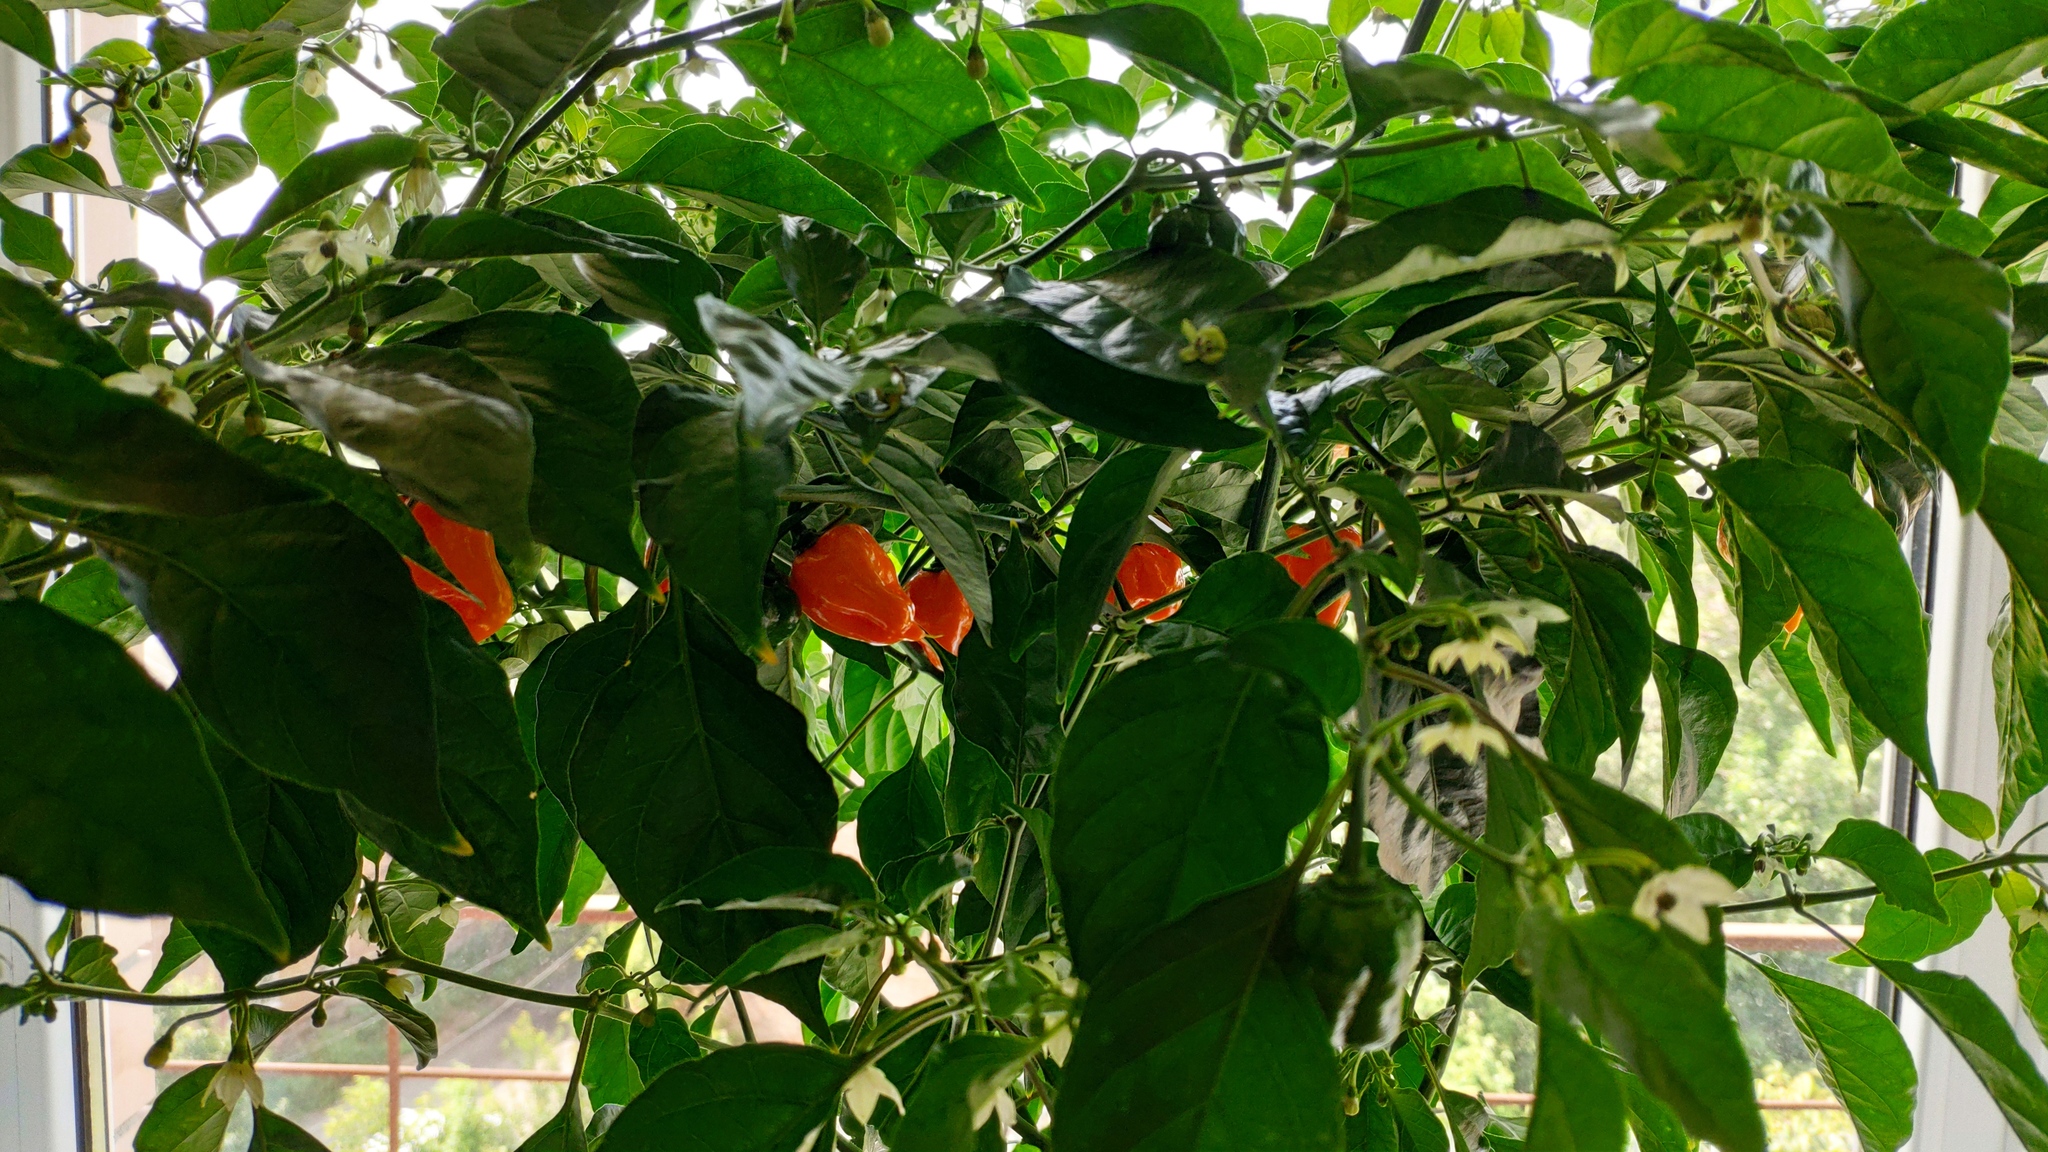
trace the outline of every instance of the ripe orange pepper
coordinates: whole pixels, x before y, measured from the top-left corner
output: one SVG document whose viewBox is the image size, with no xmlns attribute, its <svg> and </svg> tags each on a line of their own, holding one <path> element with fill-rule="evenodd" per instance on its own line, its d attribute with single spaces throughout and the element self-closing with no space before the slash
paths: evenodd
<svg viewBox="0 0 2048 1152">
<path fill-rule="evenodd" d="M 844 522 L 824 532 L 811 548 L 797 556 L 791 565 L 790 585 L 806 618 L 836 634 L 871 644 L 886 645 L 919 638 L 923 633 L 915 620 L 912 599 L 900 584 L 892 561 L 865 527 Z"/>
<path fill-rule="evenodd" d="M 474 639 L 478 643 L 494 634 L 512 616 L 515 604 L 510 584 L 498 563 L 491 534 L 444 517 L 425 502 L 415 502 L 410 509 L 432 547 L 461 584 L 459 588 L 407 557 L 406 561 L 417 589 L 455 609 Z"/>
<path fill-rule="evenodd" d="M 1796 633 L 1803 621 L 1803 605 L 1795 608 L 1794 613 L 1783 623 L 1783 630 L 1788 636 Z"/>
<path fill-rule="evenodd" d="M 1298 585 L 1305 586 L 1335 559 L 1335 548 L 1327 537 L 1318 535 L 1316 539 L 1296 550 L 1278 555 L 1279 561 Z M 1316 617 L 1323 623 L 1333 627 L 1337 625 L 1344 610 L 1348 605 L 1349 595 L 1346 591 L 1322 609 Z M 1355 547 L 1362 545 L 1362 536 L 1356 528 L 1345 528 L 1338 531 L 1338 536 Z M 1311 531 L 1309 527 L 1302 525 L 1289 525 L 1287 531 L 1288 539 L 1295 539 Z"/>
<path fill-rule="evenodd" d="M 914 605 L 914 618 L 918 627 L 949 653 L 957 655 L 961 644 L 973 625 L 974 616 L 951 574 L 941 569 L 921 572 L 911 578 L 904 589 Z"/>
<path fill-rule="evenodd" d="M 1148 542 L 1135 545 L 1119 566 L 1117 580 L 1129 605 L 1133 608 L 1141 608 L 1181 589 L 1185 583 L 1181 570 L 1181 560 L 1172 550 L 1162 545 Z M 1148 621 L 1159 622 L 1171 616 L 1180 609 L 1177 602 L 1145 617 Z"/>
</svg>

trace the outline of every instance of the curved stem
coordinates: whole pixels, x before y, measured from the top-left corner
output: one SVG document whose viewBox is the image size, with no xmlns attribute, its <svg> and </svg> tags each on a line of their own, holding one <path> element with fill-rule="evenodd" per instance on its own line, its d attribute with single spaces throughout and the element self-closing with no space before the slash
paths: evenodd
<svg viewBox="0 0 2048 1152">
<path fill-rule="evenodd" d="M 1800 909 L 1807 905 L 1839 902 L 1877 895 L 1879 891 L 1874 885 L 1812 893 L 1793 893 L 1785 896 L 1721 906 L 1723 914 L 1739 914 L 1768 911 L 1787 908 Z M 2048 855 L 2011 851 L 1935 872 L 1932 877 L 1938 882 L 2013 865 L 2048 862 Z"/>
</svg>

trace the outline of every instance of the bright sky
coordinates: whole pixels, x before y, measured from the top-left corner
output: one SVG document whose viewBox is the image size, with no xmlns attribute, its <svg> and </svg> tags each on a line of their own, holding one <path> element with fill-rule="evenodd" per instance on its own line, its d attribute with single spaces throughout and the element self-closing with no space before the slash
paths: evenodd
<svg viewBox="0 0 2048 1152">
<path fill-rule="evenodd" d="M 418 121 L 405 109 L 384 100 L 338 68 L 329 72 L 328 96 L 336 103 L 340 119 L 326 130 L 323 145 L 354 138 L 379 125 L 405 129 Z M 198 284 L 199 249 L 158 218 L 140 214 L 140 256 L 168 280 Z M 277 184 L 265 168 L 207 203 L 209 214 L 224 230 L 240 231 L 274 190 Z M 1145 138 L 1151 146 L 1217 150 L 1225 130 L 1212 122 L 1210 111 L 1203 106 L 1149 128 Z M 1589 44 L 1587 32 L 1568 22 L 1545 15 L 1544 22 L 1551 35 L 1557 76 L 1577 77 L 1585 75 Z M 679 96 L 700 109 L 721 101 L 728 104 L 748 91 L 736 68 L 720 61 L 715 75 L 691 77 Z M 449 21 L 429 0 L 380 0 L 365 15 L 384 28 L 412 20 L 442 29 Z M 1351 38 L 1368 60 L 1387 60 L 1397 53 L 1404 31 L 1399 24 L 1376 25 L 1368 20 Z M 356 68 L 388 91 L 409 86 L 396 63 L 376 50 L 382 46 L 366 40 Z M 1283 14 L 1319 22 L 1327 16 L 1327 0 L 1246 0 L 1247 12 Z M 205 134 L 240 134 L 241 93 L 223 99 L 211 115 Z M 1092 43 L 1090 74 L 1114 82 L 1129 65 L 1127 58 L 1103 44 Z M 1281 215 L 1272 203 L 1246 193 L 1232 203 L 1241 216 L 1275 218 Z M 708 4 L 695 22 L 703 25 L 750 4 L 722 10 Z M 1088 145 L 1094 151 L 1119 143 L 1114 138 L 1090 131 Z M 209 292 L 224 302 L 232 298 L 233 286 L 222 281 Z M 464 190 L 451 188 L 451 202 Z"/>
</svg>

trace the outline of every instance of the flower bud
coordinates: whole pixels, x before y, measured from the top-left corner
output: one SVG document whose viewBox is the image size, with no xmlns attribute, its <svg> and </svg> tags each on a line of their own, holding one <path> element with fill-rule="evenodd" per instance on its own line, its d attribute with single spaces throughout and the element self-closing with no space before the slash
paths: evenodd
<svg viewBox="0 0 2048 1152">
<path fill-rule="evenodd" d="M 887 48 L 893 39 L 893 27 L 887 17 L 877 8 L 871 4 L 867 6 L 865 18 L 867 35 L 871 45 L 877 48 Z"/>
<path fill-rule="evenodd" d="M 969 48 L 966 58 L 966 71 L 969 77 L 977 82 L 983 80 L 987 76 L 989 68 L 986 56 L 979 44 L 977 39 Z"/>
<path fill-rule="evenodd" d="M 146 1066 L 152 1069 L 162 1069 L 168 1063 L 173 1051 L 175 1029 L 165 1033 L 154 1042 L 145 1054 L 143 1061 Z"/>
</svg>

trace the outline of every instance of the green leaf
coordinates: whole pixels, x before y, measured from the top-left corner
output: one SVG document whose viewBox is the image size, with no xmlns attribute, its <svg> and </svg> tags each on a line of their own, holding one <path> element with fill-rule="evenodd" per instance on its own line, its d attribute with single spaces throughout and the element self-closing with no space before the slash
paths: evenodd
<svg viewBox="0 0 2048 1152">
<path fill-rule="evenodd" d="M 1869 37 L 1850 63 L 1849 74 L 1858 86 L 1924 111 L 1946 106 L 2009 82 L 2048 62 L 2048 6 L 2033 0 L 1930 0 L 1893 14 Z"/>
<path fill-rule="evenodd" d="M 567 215 L 538 208 L 519 208 L 507 214 L 478 210 L 462 211 L 436 216 L 417 216 L 404 222 L 394 242 L 393 258 L 441 262 L 452 262 L 489 257 L 508 257 L 563 254 L 622 255 L 644 257 L 660 256 L 664 253 Z M 600 190 L 586 185 L 574 190 L 586 193 Z"/>
<path fill-rule="evenodd" d="M 394 992 L 381 977 L 374 973 L 358 972 L 345 975 L 335 981 L 335 989 L 340 994 L 361 1001 L 400 1033 L 414 1051 L 418 1068 L 424 1068 L 439 1052 L 438 1030 L 434 1021 L 405 997 Z"/>
<path fill-rule="evenodd" d="M 285 442 L 255 438 L 238 445 L 237 454 L 262 465 L 267 471 L 331 497 L 377 531 L 400 555 L 451 582 L 457 581 L 440 556 L 428 542 L 421 527 L 390 486 L 373 472 L 352 466 L 323 452 Z"/>
<path fill-rule="evenodd" d="M 768 230 L 764 240 L 776 263 L 778 275 L 806 318 L 818 329 L 841 312 L 869 272 L 870 260 L 848 235 L 813 220 L 792 216 L 783 218 L 779 227 Z"/>
<path fill-rule="evenodd" d="M 73 261 L 60 229 L 50 217 L 18 206 L 5 196 L 0 194 L 0 254 L 17 265 L 39 269 L 59 279 L 70 278 L 73 268 Z M 25 3 L 27 0 L 0 0 L 0 3 Z"/>
<path fill-rule="evenodd" d="M 450 69 L 492 97 L 518 125 L 625 32 L 640 7 L 617 0 L 533 0 L 529 3 L 471 9 L 432 43 L 432 50 Z"/>
<path fill-rule="evenodd" d="M 1919 970 L 1908 964 L 1882 960 L 1876 963 L 1881 973 L 1914 1000 L 1940 1027 L 1982 1083 L 2028 1150 L 2048 1148 L 2048 1082 L 2044 1082 L 2032 1059 L 2026 1054 L 2003 1011 L 1973 982 L 1964 977 L 1937 971 Z"/>
<path fill-rule="evenodd" d="M 221 448 L 189 423 L 148 400 L 105 388 L 78 368 L 51 368 L 0 355 L 0 479 L 20 493 L 86 507 L 143 512 L 168 516 L 212 516 L 304 497 L 303 491 Z M 0 284 L 21 282 L 0 278 Z"/>
<path fill-rule="evenodd" d="M 531 419 L 534 453 L 528 511 L 533 537 L 562 552 L 617 574 L 631 576 L 640 572 L 639 556 L 632 542 L 633 493 L 632 442 L 639 396 L 629 367 L 601 327 L 563 313 L 497 312 L 443 327 L 422 338 L 420 342 L 462 351 L 479 360 L 515 391 Z"/>
<path fill-rule="evenodd" d="M 773 220 L 777 214 L 808 217 L 852 234 L 880 221 L 867 207 L 802 159 L 777 146 L 730 135 L 715 123 L 695 123 L 676 128 L 608 182 L 619 184 L 655 184 L 753 219 Z"/>
<path fill-rule="evenodd" d="M 1187 76 L 1228 99 L 1237 96 L 1237 84 L 1232 62 L 1211 26 L 1188 8 L 1152 2 L 1119 5 L 1100 12 L 1060 16 L 1029 22 L 1027 28 L 1098 40 Z"/>
<path fill-rule="evenodd" d="M 0 0 L 0 42 L 13 47 L 48 70 L 57 71 L 59 67 L 55 53 L 54 43 L 47 15 L 28 0 Z"/>
<path fill-rule="evenodd" d="M 1534 912 L 1523 919 L 1523 952 L 1541 999 L 1564 1008 L 1596 1030 L 1618 1052 L 1652 1093 L 1675 1111 L 1692 1134 L 1730 1152 L 1764 1152 L 1765 1130 L 1755 1099 L 1747 1057 L 1719 990 L 1668 931 L 1656 929 L 1615 908 L 1581 915 Z"/>
<path fill-rule="evenodd" d="M 1621 1152 L 1626 1144 L 1626 1119 L 1619 1080 L 1603 1056 L 1587 1042 L 1567 1019 L 1547 1007 L 1542 1011 L 1536 1079 L 1536 1098 L 1527 1130 L 1527 1146 L 1560 1152 Z"/>
<path fill-rule="evenodd" d="M 626 902 L 660 935 L 665 945 L 707 972 L 720 972 L 750 946 L 778 928 L 767 913 L 716 913 L 695 906 L 656 911 L 670 894 L 747 851 L 774 846 L 826 848 L 833 837 L 837 800 L 829 778 L 807 746 L 802 714 L 757 684 L 754 667 L 708 616 L 678 603 L 677 610 L 656 622 L 624 671 L 606 684 L 591 707 L 570 765 L 570 806 L 582 836 L 603 862 Z"/>
<path fill-rule="evenodd" d="M 125 648 L 144 635 L 147 630 L 139 612 L 121 594 L 116 573 L 102 558 L 91 557 L 74 565 L 44 591 L 41 603 L 104 633 Z"/>
<path fill-rule="evenodd" d="M 1062 678 L 1074 666 L 1102 610 L 1118 569 L 1137 540 L 1146 519 L 1185 461 L 1187 454 L 1149 445 L 1130 449 L 1104 462 L 1093 475 L 1073 511 L 1055 597 L 1056 633 Z"/>
<path fill-rule="evenodd" d="M 1140 113 L 1137 103 L 1130 93 L 1119 85 L 1086 77 L 1075 77 L 1033 89 L 1031 94 L 1042 100 L 1058 103 L 1068 108 L 1076 122 L 1128 139 L 1136 136 Z"/>
<path fill-rule="evenodd" d="M 244 136 L 254 148 L 262 163 L 281 176 L 290 174 L 316 148 L 326 127 L 336 121 L 339 115 L 331 98 L 310 96 L 296 80 L 277 80 L 255 84 L 244 94 L 241 122 Z"/>
<path fill-rule="evenodd" d="M 875 899 L 875 885 L 858 861 L 820 849 L 781 846 L 757 849 L 742 855 L 687 884 L 663 902 L 663 907 L 696 904 L 713 910 L 732 911 L 759 908 L 828 912 L 849 901 Z"/>
<path fill-rule="evenodd" d="M 227 988 L 248 987 L 278 969 L 313 953 L 328 937 L 340 899 L 356 877 L 359 863 L 355 833 L 334 796 L 267 776 L 217 740 L 207 740 L 205 751 L 225 793 L 236 836 L 254 869 L 268 902 L 284 927 L 289 949 L 281 958 L 237 935 L 195 921 L 186 927 L 213 960 Z"/>
<path fill-rule="evenodd" d="M 320 1141 L 291 1121 L 265 1108 L 259 1108 L 255 1111 L 249 1152 L 330 1152 Z"/>
<path fill-rule="evenodd" d="M 592 704 L 607 684 L 626 667 L 639 636 L 648 603 L 643 595 L 595 623 L 572 632 L 545 651 L 521 682 L 522 695 L 528 679 L 537 679 L 532 695 L 534 759 L 548 788 L 573 819 L 575 808 L 570 782 L 570 767 L 581 742 Z M 588 849 L 586 844 L 578 853 L 579 866 Z"/>
<path fill-rule="evenodd" d="M 1160 656 L 1123 672 L 1096 690 L 1069 733 L 1053 787 L 1054 859 L 1076 971 L 1089 980 L 1141 936 L 1212 897 L 1275 871 L 1285 860 L 1286 834 L 1310 813 L 1326 788 L 1329 759 L 1318 701 L 1305 687 L 1329 677 L 1331 666 L 1356 664 L 1340 634 L 1313 624 L 1288 653 L 1263 652 L 1260 664 L 1234 659 L 1230 645 L 1217 645 Z M 1291 656 L 1284 673 L 1271 666 L 1273 656 Z"/>
<path fill-rule="evenodd" d="M 805 413 L 823 402 L 837 404 L 851 392 L 857 380 L 842 363 L 821 361 L 801 350 L 790 338 L 771 324 L 714 298 L 700 298 L 697 303 L 705 331 L 726 354 L 740 393 L 740 427 L 749 444 L 777 441 L 789 434 Z"/>
<path fill-rule="evenodd" d="M 1390 132 L 1383 138 L 1390 148 L 1411 149 L 1352 158 L 1302 183 L 1330 197 L 1343 196 L 1348 178 L 1351 210 L 1362 218 L 1379 218 L 1397 211 L 1449 201 L 1479 187 L 1497 186 L 1538 193 L 1587 210 L 1593 205 L 1577 178 L 1568 173 L 1548 150 L 1530 143 L 1496 148 L 1488 140 L 1449 140 L 1430 147 L 1421 142 L 1458 133 L 1456 125 L 1433 121 Z"/>
<path fill-rule="evenodd" d="M 704 333 L 698 301 L 707 296 L 714 298 L 722 283 L 711 265 L 689 248 L 650 237 L 640 237 L 636 244 L 653 252 L 647 256 L 619 251 L 581 257 L 575 261 L 575 271 L 602 295 L 603 302 L 619 313 L 668 329 L 690 353 L 712 353 L 713 345 Z"/>
<path fill-rule="evenodd" d="M 1787 178 L 1794 163 L 1809 163 L 1823 171 L 1837 197 L 1936 209 L 1953 206 L 1955 199 L 1915 177 L 1904 165 L 1881 119 L 1853 97 L 1831 90 L 1808 77 L 1759 66 L 1669 62 L 1650 65 L 1623 76 L 1613 94 L 1668 109 L 1656 125 L 1660 135 L 1681 160 L 1680 169 L 1702 178 Z"/>
<path fill-rule="evenodd" d="M 1371 227 L 1350 231 L 1293 271 L 1257 304 L 1295 307 L 1444 278 L 1448 276 L 1561 253 L 1605 248 L 1614 241 L 1615 233 L 1581 206 L 1517 187 L 1478 188 L 1448 201 L 1399 212 Z"/>
<path fill-rule="evenodd" d="M 954 1040 L 932 1054 L 920 1072 L 917 1086 L 907 1097 L 903 1119 L 887 1132 L 891 1152 L 964 1152 L 986 1139 L 986 1124 L 997 1121 L 992 1104 L 996 1092 L 1008 1089 L 1039 1049 L 1037 1038 L 996 1033 L 971 1033 Z M 978 1114 L 984 1122 L 978 1126 L 973 1122 Z"/>
<path fill-rule="evenodd" d="M 133 205 L 141 204 L 144 194 L 136 189 L 111 186 L 99 162 L 83 150 L 75 150 L 67 157 L 57 157 L 47 145 L 34 145 L 16 154 L 0 166 L 0 195 L 23 195 L 49 193 L 68 193 L 123 200 Z"/>
<path fill-rule="evenodd" d="M 1926 860 L 1901 833 L 1875 821 L 1849 817 L 1838 824 L 1817 853 L 1846 862 L 1871 879 L 1888 902 L 1899 908 L 1925 915 L 1945 923 L 1948 915 L 1937 898 L 1934 878 Z"/>
<path fill-rule="evenodd" d="M 140 989 L 144 993 L 158 993 L 203 953 L 203 949 L 183 921 L 173 919 L 160 950 L 158 961 Z"/>
<path fill-rule="evenodd" d="M 1897 209 L 1868 206 L 1829 206 L 1821 208 L 1832 234 L 1819 248 L 1839 291 L 1851 334 L 1881 397 L 1906 419 L 1954 480 L 1959 501 L 1966 512 L 1975 508 L 1984 488 L 1984 457 L 2011 372 L 2010 333 L 2011 289 L 1997 267 L 1937 243 L 1911 215 Z"/>
<path fill-rule="evenodd" d="M 762 577 L 782 514 L 777 491 L 792 478 L 793 460 L 785 438 L 754 446 L 743 436 L 733 404 L 714 395 L 666 384 L 649 395 L 641 407 L 632 460 L 639 479 L 641 514 L 649 535 L 669 552 L 673 576 L 751 643 L 762 644 Z"/>
<path fill-rule="evenodd" d="M 441 805 L 432 740 L 433 714 L 420 599 L 402 562 L 377 533 L 334 502 L 320 501 L 187 520 L 108 514 L 86 528 L 133 589 L 145 617 L 179 666 L 182 686 L 211 726 L 262 770 L 315 788 L 349 791 L 360 801 L 441 847 L 457 847 L 461 839 Z M 238 543 L 261 538 L 270 546 L 253 550 Z"/>
<path fill-rule="evenodd" d="M 1739 703 L 1731 679 L 1722 663 L 1711 654 L 1653 638 L 1653 669 L 1663 718 L 1665 812 L 1675 816 L 1689 811 L 1711 782 L 1719 762 L 1733 736 Z"/>
<path fill-rule="evenodd" d="M 1513 115 L 1613 137 L 1620 141 L 1654 146 L 1653 128 L 1659 113 L 1628 100 L 1604 100 L 1595 104 L 1552 100 L 1511 90 L 1468 73 L 1443 57 L 1421 56 L 1370 65 L 1350 42 L 1339 45 L 1354 117 L 1352 131 L 1367 134 L 1395 119 L 1446 106 L 1455 108 L 1488 107 Z"/>
<path fill-rule="evenodd" d="M 1986 453 L 1986 485 L 1978 512 L 2007 557 L 2015 577 L 2036 605 L 2048 597 L 2048 507 L 2041 502 L 2048 497 L 2048 465 L 2018 449 L 1995 444 Z"/>
<path fill-rule="evenodd" d="M 395 487 L 430 504 L 449 517 L 491 533 L 511 555 L 520 554 L 530 541 L 528 505 L 534 447 L 531 419 L 517 393 L 486 364 L 465 352 L 414 345 L 385 345 L 312 369 L 273 366 L 250 355 L 243 365 L 257 381 L 283 389 L 325 434 L 377 460 Z"/>
<path fill-rule="evenodd" d="M 1577 849 L 1628 849 L 1646 854 L 1662 871 L 1706 863 L 1681 829 L 1647 804 L 1600 781 L 1569 774 L 1552 765 L 1536 762 L 1538 783 L 1549 797 Z M 1643 876 L 1634 869 L 1601 865 L 1588 868 L 1591 892 L 1602 905 L 1625 907 L 1631 905 Z"/>
<path fill-rule="evenodd" d="M 424 145 L 409 137 L 387 132 L 374 132 L 368 136 L 342 143 L 309 155 L 283 176 L 277 189 L 248 226 L 241 243 L 263 233 L 344 190 L 352 188 L 371 176 L 408 166 Z"/>
<path fill-rule="evenodd" d="M 954 161 L 965 161 L 954 142 L 991 120 L 987 98 L 956 56 L 900 9 L 880 7 L 895 31 L 891 44 L 878 49 L 869 42 L 860 5 L 833 5 L 810 9 L 797 17 L 795 39 L 786 46 L 776 40 L 768 23 L 716 43 L 721 51 L 738 66 L 749 81 L 817 138 L 825 148 L 894 175 L 909 175 L 928 163 L 946 163 L 942 153 L 952 152 Z"/>
<path fill-rule="evenodd" d="M 1278 560 L 1265 553 L 1247 552 L 1221 560 L 1202 573 L 1172 623 L 1199 627 L 1227 634 L 1256 623 L 1282 618 L 1299 588 Z"/>
<path fill-rule="evenodd" d="M 1789 573 L 1807 621 L 1857 707 L 1931 777 L 1933 760 L 1926 733 L 1927 649 L 1918 589 L 1890 526 L 1866 504 L 1846 476 L 1827 467 L 1755 458 L 1731 461 L 1708 476 L 1715 489 L 1754 526 Z"/>
<path fill-rule="evenodd" d="M 1222 418 L 1205 388 L 1140 375 L 1076 350 L 1039 325 L 1010 322 L 976 322 L 950 326 L 941 338 L 973 359 L 958 366 L 983 378 L 1000 380 L 1006 388 L 1039 402 L 1055 412 L 1111 434 L 1157 444 L 1221 450 L 1256 442 L 1257 431 Z"/>
<path fill-rule="evenodd" d="M 940 478 L 941 461 L 938 454 L 918 440 L 894 430 L 877 447 L 869 463 L 896 496 L 945 571 L 951 575 L 981 628 L 988 629 L 996 622 L 985 551 L 974 526 L 975 507 L 965 494 Z"/>
<path fill-rule="evenodd" d="M 1955 790 L 1936 789 L 1931 792 L 1930 801 L 1944 822 L 1957 831 L 1972 839 L 1988 842 L 1997 834 L 1998 825 L 1988 805 L 1967 793 Z"/>
<path fill-rule="evenodd" d="M 455 895 L 500 913 L 512 924 L 547 945 L 546 910 L 539 906 L 538 775 L 522 744 L 505 673 L 492 658 L 472 642 L 451 609 L 436 605 L 429 607 L 427 653 L 434 681 L 438 762 L 445 805 L 473 852 L 462 857 L 442 852 L 398 824 L 345 800 L 351 815 L 371 839 L 412 870 Z"/>
<path fill-rule="evenodd" d="M 2048 785 L 2048 643 L 2038 602 L 2023 580 L 2012 580 L 2010 614 L 2001 620 L 1992 638 L 1995 709 L 1999 733 L 2000 779 L 1999 826 L 2008 829 L 2030 799 Z"/>
<path fill-rule="evenodd" d="M 855 1069 L 850 1059 L 816 1048 L 776 1043 L 739 1045 L 676 1065 L 656 1079 L 615 1118 L 603 1137 L 607 1152 L 791 1152 L 833 1119 L 840 1088 Z"/>
<path fill-rule="evenodd" d="M 0 870 L 41 898 L 66 905 L 136 915 L 163 914 L 233 927 L 274 950 L 283 950 L 286 938 L 230 828 L 228 805 L 208 768 L 191 721 L 175 700 L 157 688 L 135 662 L 107 637 L 42 605 L 19 599 L 0 602 L 0 636 L 12 657 L 0 671 L 0 717 L 13 737 L 0 746 Z"/>
<path fill-rule="evenodd" d="M 1337 1059 L 1328 1039 L 1328 1022 L 1305 978 L 1289 973 L 1276 953 L 1296 879 L 1285 873 L 1270 881 L 1219 897 L 1133 941 L 1123 955 L 1092 981 L 1088 1010 L 1065 1066 L 1059 1124 L 1066 1147 L 1227 1152 L 1332 1152 L 1344 1146 Z"/>
<path fill-rule="evenodd" d="M 1934 894 L 1946 917 L 1941 919 L 1899 907 L 1886 896 L 1879 896 L 1867 913 L 1858 952 L 1842 953 L 1833 962 L 1851 967 L 1869 964 L 1866 955 L 1879 961 L 1911 962 L 1946 951 L 1972 937 L 1993 905 L 1992 886 L 1985 874 L 1975 873 L 1936 882 Z M 1936 871 L 1964 864 L 1963 858 L 1949 850 L 1938 848 L 1926 854 L 1929 869 Z"/>
<path fill-rule="evenodd" d="M 233 1111 L 212 1092 L 213 1081 L 224 1065 L 216 1063 L 203 1065 L 183 1075 L 159 1093 L 134 1136 L 136 1152 L 219 1152 Z"/>
<path fill-rule="evenodd" d="M 1860 1147 L 1875 1152 L 1894 1152 L 1911 1134 L 1918 1073 L 1896 1023 L 1855 994 L 1765 965 L 1757 969 L 1769 980 L 1791 1011 L 1793 1020 L 1834 1096 L 1842 1103 L 1856 1130 Z"/>
</svg>

